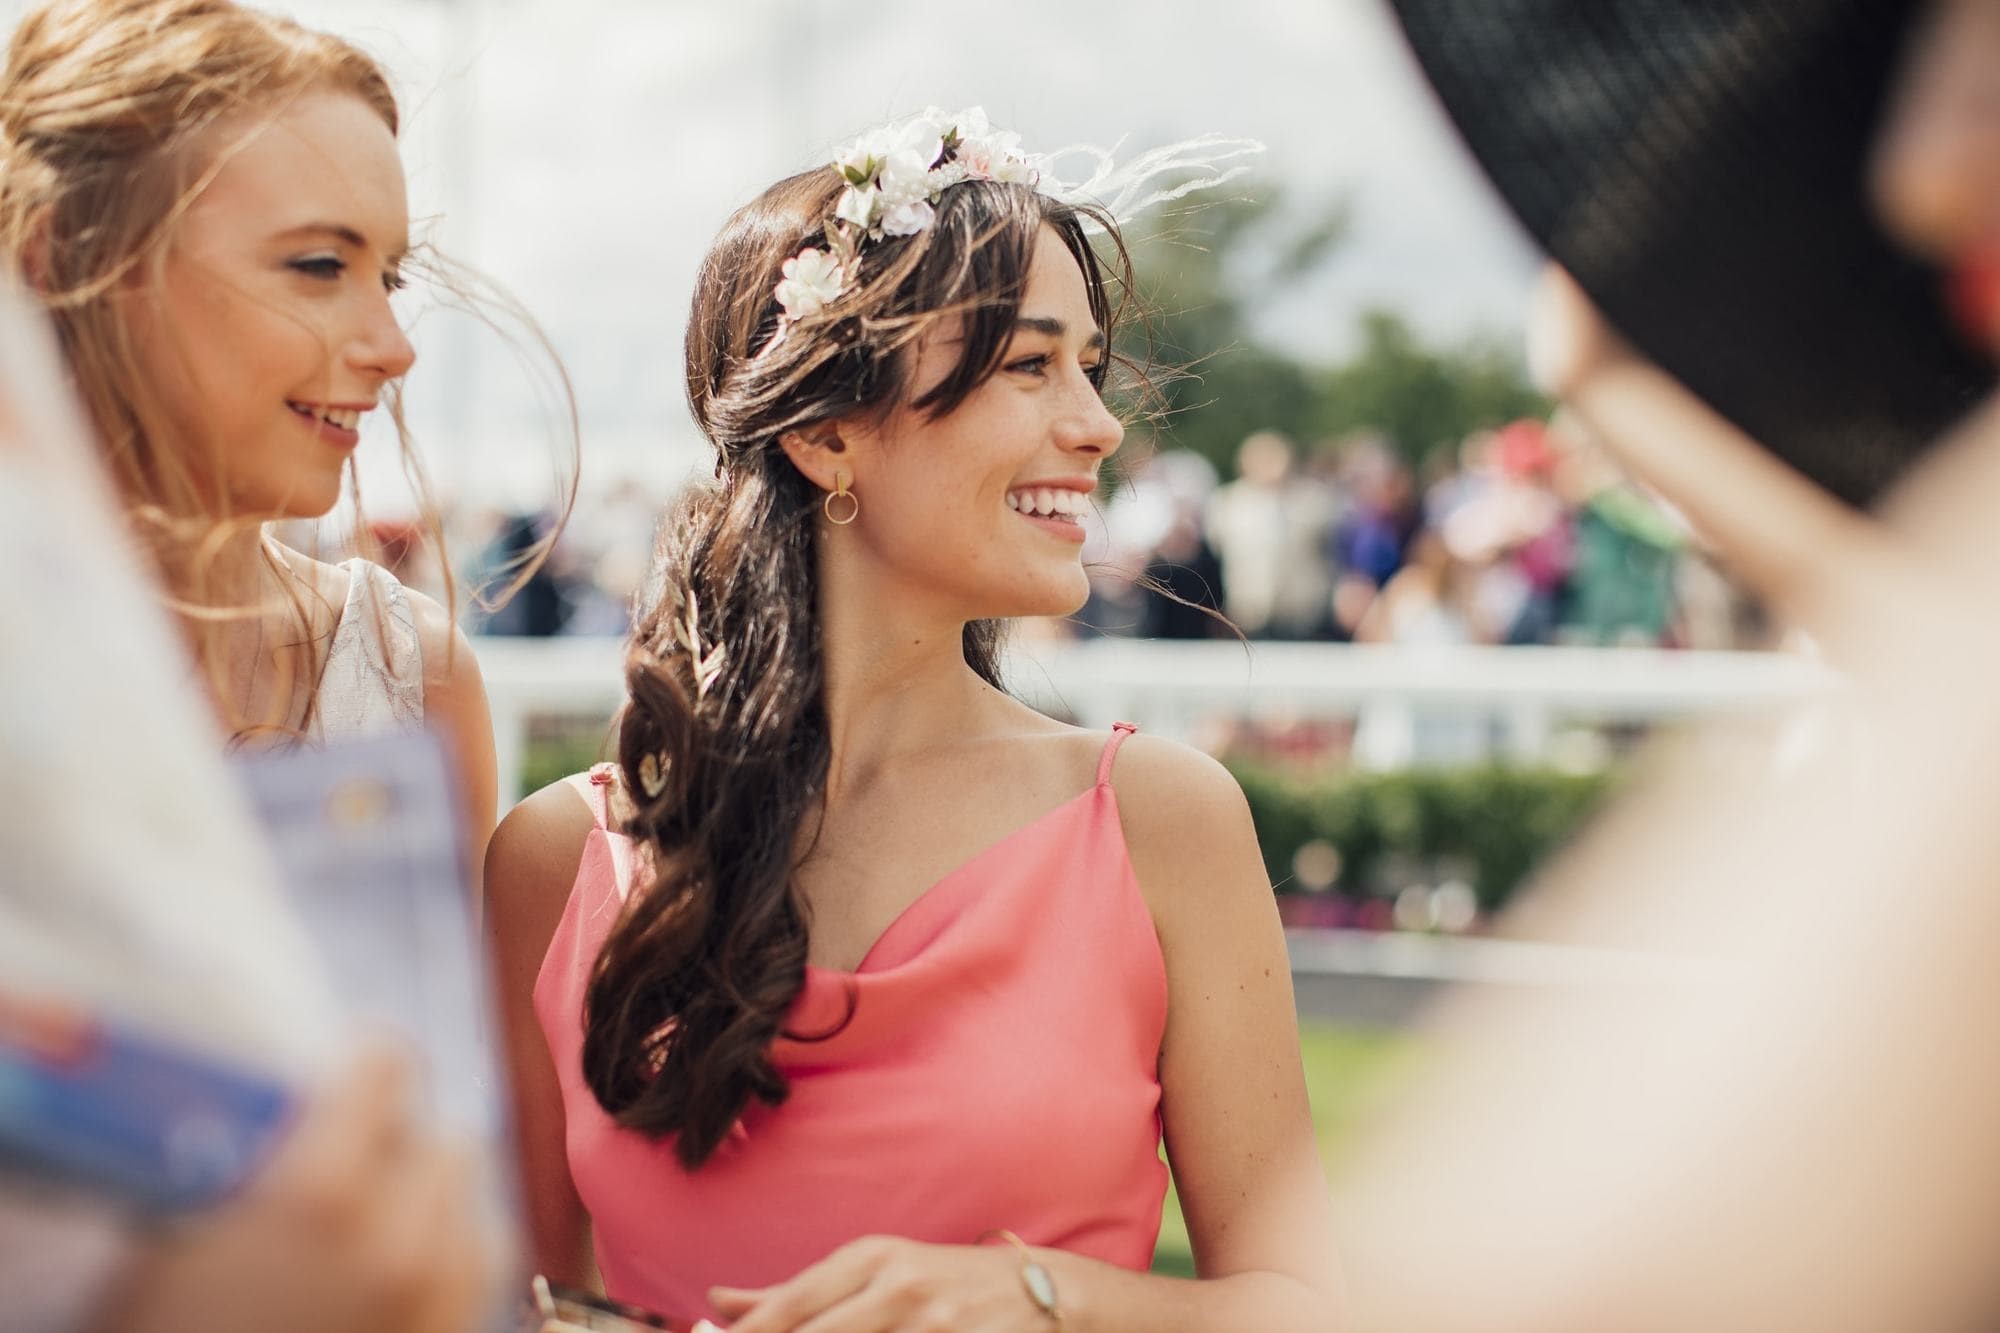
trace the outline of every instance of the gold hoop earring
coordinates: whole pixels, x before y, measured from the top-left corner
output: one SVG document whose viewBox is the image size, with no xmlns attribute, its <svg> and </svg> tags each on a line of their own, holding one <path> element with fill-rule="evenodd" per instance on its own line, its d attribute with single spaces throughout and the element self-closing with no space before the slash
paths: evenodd
<svg viewBox="0 0 2000 1333">
<path fill-rule="evenodd" d="M 835 473 L 835 489 L 826 496 L 823 502 L 823 511 L 828 521 L 836 526 L 845 526 L 854 522 L 860 511 L 859 499 L 848 489 L 849 475 L 843 470 Z M 835 502 L 842 500 L 847 502 L 843 516 L 837 516 Z"/>
</svg>

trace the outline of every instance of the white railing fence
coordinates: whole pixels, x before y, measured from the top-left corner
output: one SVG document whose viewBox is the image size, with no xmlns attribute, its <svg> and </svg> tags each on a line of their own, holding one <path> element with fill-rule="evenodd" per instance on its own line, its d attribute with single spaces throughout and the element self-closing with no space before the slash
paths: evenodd
<svg viewBox="0 0 2000 1333">
<path fill-rule="evenodd" d="M 1478 722 L 1498 753 L 1527 760 L 1543 755 L 1557 727 L 1566 722 L 1649 723 L 1723 713 L 1755 712 L 1802 696 L 1825 682 L 1823 669 L 1786 654 L 1551 647 L 1419 648 L 1369 645 L 1101 640 L 1021 644 L 1010 653 L 1009 685 L 1028 702 L 1096 728 L 1129 718 L 1156 733 L 1185 738 L 1205 719 L 1227 716 L 1267 720 L 1357 718 L 1357 761 L 1390 768 L 1421 751 L 1421 728 L 1439 719 Z M 622 702 L 622 645 L 616 639 L 475 639 L 494 720 L 503 811 L 518 798 L 530 720 L 539 716 L 609 716 Z"/>
</svg>

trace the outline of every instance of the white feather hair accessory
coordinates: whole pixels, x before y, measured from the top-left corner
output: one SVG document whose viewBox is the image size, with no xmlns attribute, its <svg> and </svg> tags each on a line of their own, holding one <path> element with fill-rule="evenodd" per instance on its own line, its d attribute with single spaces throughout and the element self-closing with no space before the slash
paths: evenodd
<svg viewBox="0 0 2000 1333">
<path fill-rule="evenodd" d="M 981 107 L 948 112 L 932 107 L 917 115 L 873 129 L 837 153 L 831 165 L 847 183 L 826 226 L 828 245 L 806 248 L 785 262 L 773 295 L 783 310 L 776 344 L 793 323 L 823 311 L 847 289 L 864 245 L 888 236 L 911 235 L 931 227 L 942 192 L 969 179 L 1024 183 L 1060 203 L 1092 205 L 1121 226 L 1150 208 L 1226 182 L 1249 170 L 1242 159 L 1265 151 L 1262 142 L 1208 134 L 1150 150 L 1120 165 L 1111 150 L 1077 144 L 1043 156 L 1021 152 L 1018 133 L 993 129 Z M 1075 157 L 1087 160 L 1090 170 L 1079 180 L 1065 181 L 1058 167 Z M 1099 230 L 1096 220 L 1085 214 L 1086 230 Z"/>
</svg>

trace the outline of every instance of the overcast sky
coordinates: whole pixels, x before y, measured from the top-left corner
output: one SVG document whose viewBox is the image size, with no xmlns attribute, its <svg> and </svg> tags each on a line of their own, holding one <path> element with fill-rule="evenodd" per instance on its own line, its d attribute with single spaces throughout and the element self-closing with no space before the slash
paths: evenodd
<svg viewBox="0 0 2000 1333">
<path fill-rule="evenodd" d="M 1532 260 L 1431 104 L 1379 0 L 1019 0 L 978 6 L 926 0 L 266 0 L 266 6 L 351 37 L 387 63 L 405 100 L 413 213 L 434 218 L 432 238 L 506 287 L 547 329 L 578 389 L 589 475 L 678 476 L 699 453 L 681 398 L 679 341 L 693 275 L 705 246 L 729 211 L 780 175 L 824 159 L 827 149 L 877 121 L 932 105 L 983 105 L 997 124 L 1018 129 L 1030 150 L 1125 139 L 1131 149 L 1211 131 L 1258 138 L 1270 146 L 1257 171 L 1307 208 L 1349 195 L 1356 210 L 1353 236 L 1323 277 L 1265 314 L 1266 329 L 1321 357 L 1344 351 L 1360 307 L 1394 305 L 1435 336 L 1515 331 Z M 446 315 L 422 319 L 410 397 L 427 456 L 447 487 L 530 495 L 544 484 L 549 447 L 520 374 L 495 340 Z M 0 0 L 8 26 L 27 6 Z"/>
</svg>

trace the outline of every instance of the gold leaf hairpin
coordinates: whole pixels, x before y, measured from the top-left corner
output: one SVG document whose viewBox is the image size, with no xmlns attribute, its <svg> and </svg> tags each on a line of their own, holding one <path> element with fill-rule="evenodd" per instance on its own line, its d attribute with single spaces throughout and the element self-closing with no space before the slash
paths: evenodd
<svg viewBox="0 0 2000 1333">
<path fill-rule="evenodd" d="M 724 658 L 724 644 L 718 643 L 704 653 L 700 640 L 698 599 L 690 592 L 681 626 L 685 646 L 690 656 L 697 690 L 697 699 L 704 698 L 722 670 Z"/>
</svg>

